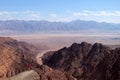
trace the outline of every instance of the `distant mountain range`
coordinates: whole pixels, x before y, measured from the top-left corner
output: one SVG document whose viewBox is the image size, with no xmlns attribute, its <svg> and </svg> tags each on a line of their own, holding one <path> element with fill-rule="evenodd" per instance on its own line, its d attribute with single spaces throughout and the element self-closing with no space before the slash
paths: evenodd
<svg viewBox="0 0 120 80">
<path fill-rule="evenodd" d="M 50 33 L 48 34 L 53 33 L 59 33 L 57 34 L 66 33 L 74 33 L 89 34 L 98 34 L 96 33 L 101 34 L 120 34 L 120 24 L 110 23 L 101 22 L 101 23 L 93 21 L 87 21 L 77 20 L 69 22 L 51 22 L 42 20 L 40 21 L 32 21 L 16 20 L 10 20 L 6 21 L 0 21 L 0 35 L 16 34 L 33 34 Z"/>
</svg>

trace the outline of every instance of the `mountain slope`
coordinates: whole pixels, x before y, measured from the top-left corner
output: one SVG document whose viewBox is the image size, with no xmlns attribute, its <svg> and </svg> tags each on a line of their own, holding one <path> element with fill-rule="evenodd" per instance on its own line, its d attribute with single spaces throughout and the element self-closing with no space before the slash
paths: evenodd
<svg viewBox="0 0 120 80">
<path fill-rule="evenodd" d="M 19 42 L 13 39 L 8 37 L 9 38 L 6 38 L 0 37 L 0 78 L 5 77 L 9 77 L 21 72 L 26 70 L 28 69 L 27 66 L 28 64 L 33 65 L 34 65 L 35 60 L 33 56 L 35 56 L 32 54 L 37 53 L 37 49 L 35 47 L 31 46 L 30 46 L 26 43 L 22 42 Z"/>
</svg>

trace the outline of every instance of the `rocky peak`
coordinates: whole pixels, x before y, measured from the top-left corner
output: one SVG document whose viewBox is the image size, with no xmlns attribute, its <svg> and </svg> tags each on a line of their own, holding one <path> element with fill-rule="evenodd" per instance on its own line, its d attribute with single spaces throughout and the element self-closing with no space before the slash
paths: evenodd
<svg viewBox="0 0 120 80">
<path fill-rule="evenodd" d="M 55 52 L 51 58 L 47 61 L 44 60 L 44 64 L 46 64 L 54 68 L 58 68 L 62 69 L 66 71 L 68 71 L 72 72 L 70 71 L 74 72 L 71 70 L 79 66 L 80 68 L 81 66 L 82 60 L 84 59 L 91 49 L 92 47 L 92 45 L 88 43 L 84 42 L 80 44 L 76 43 L 72 44 L 70 47 L 61 49 L 60 50 Z"/>
<path fill-rule="evenodd" d="M 45 64 L 53 68 L 54 69 L 61 70 L 65 71 L 69 73 L 78 80 L 108 80 L 108 79 L 112 80 L 116 80 L 120 79 L 120 73 L 119 75 L 120 68 L 117 68 L 120 66 L 119 62 L 120 58 L 119 53 L 120 55 L 120 49 L 118 48 L 114 50 L 100 43 L 96 43 L 93 45 L 90 44 L 85 42 L 80 43 L 82 44 L 75 43 L 70 46 L 70 47 L 59 50 L 54 53 L 48 61 L 43 64 Z M 116 74 L 117 76 L 113 75 Z"/>
</svg>

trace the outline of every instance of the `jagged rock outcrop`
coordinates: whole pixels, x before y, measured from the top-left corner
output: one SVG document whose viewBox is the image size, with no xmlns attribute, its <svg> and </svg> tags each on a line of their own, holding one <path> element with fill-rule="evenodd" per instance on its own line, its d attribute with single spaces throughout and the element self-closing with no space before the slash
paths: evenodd
<svg viewBox="0 0 120 80">
<path fill-rule="evenodd" d="M 64 48 L 60 50 L 55 52 L 50 59 L 46 61 L 44 59 L 44 64 L 46 64 L 52 67 L 56 68 L 60 68 L 64 70 L 72 70 L 70 69 L 74 67 L 72 66 L 76 67 L 74 66 L 81 66 L 78 64 L 81 64 L 81 60 L 87 55 L 90 50 L 91 50 L 92 46 L 91 44 L 87 44 L 84 42 L 80 44 L 75 43 L 73 44 L 72 45 L 72 46 L 68 48 L 64 47 Z"/>
<path fill-rule="evenodd" d="M 54 53 L 51 57 L 43 62 L 44 64 L 49 66 L 53 68 L 54 69 L 65 71 L 69 73 L 78 80 L 120 80 L 120 48 L 118 48 L 114 50 L 110 48 L 99 43 L 96 43 L 93 45 L 90 44 L 85 42 L 80 43 L 82 44 L 73 43 L 71 47 L 66 48 L 66 47 L 55 52 Z"/>
</svg>

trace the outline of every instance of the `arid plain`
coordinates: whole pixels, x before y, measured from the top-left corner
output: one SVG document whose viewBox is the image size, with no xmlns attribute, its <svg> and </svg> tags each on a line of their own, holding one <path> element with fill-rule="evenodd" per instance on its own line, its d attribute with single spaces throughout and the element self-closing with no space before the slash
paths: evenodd
<svg viewBox="0 0 120 80">
<path fill-rule="evenodd" d="M 116 47 L 120 46 L 120 35 L 87 35 L 71 34 L 42 34 L 38 35 L 38 34 L 36 35 L 24 35 L 12 36 L 13 38 L 18 40 L 20 41 L 24 41 L 26 42 L 34 45 L 42 50 L 50 50 L 54 51 L 52 50 L 57 50 L 64 47 L 67 47 L 74 43 L 80 43 L 84 41 L 87 42 L 94 44 L 95 43 L 104 43 L 102 44 L 107 45 L 113 48 Z"/>
</svg>

